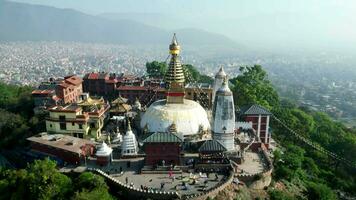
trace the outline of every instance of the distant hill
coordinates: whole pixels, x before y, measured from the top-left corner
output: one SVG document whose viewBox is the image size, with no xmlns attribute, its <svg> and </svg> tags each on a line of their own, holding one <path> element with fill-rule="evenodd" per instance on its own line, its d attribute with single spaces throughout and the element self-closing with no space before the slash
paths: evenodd
<svg viewBox="0 0 356 200">
<path fill-rule="evenodd" d="M 75 10 L 69 9 L 60 9 L 52 7 L 4 1 L 0 1 L 0 41 L 66 41 L 89 42 L 111 43 L 122 44 L 159 44 L 166 43 L 170 40 L 172 32 L 131 20 L 125 19 L 120 19 L 116 20 L 85 14 Z M 213 45 L 233 47 L 237 44 L 225 36 L 195 29 L 185 29 L 181 30 L 176 30 L 180 41 L 188 45 Z"/>
</svg>

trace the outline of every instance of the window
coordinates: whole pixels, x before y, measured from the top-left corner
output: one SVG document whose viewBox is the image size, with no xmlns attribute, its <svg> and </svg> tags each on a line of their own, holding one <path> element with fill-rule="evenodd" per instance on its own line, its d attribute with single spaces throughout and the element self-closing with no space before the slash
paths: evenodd
<svg viewBox="0 0 356 200">
<path fill-rule="evenodd" d="M 81 124 L 79 124 L 79 129 L 83 129 L 83 125 Z"/>
<path fill-rule="evenodd" d="M 51 127 L 49 128 L 52 128 L 52 124 L 48 125 Z"/>
<path fill-rule="evenodd" d="M 60 123 L 60 130 L 66 130 L 67 128 L 66 127 L 66 123 Z"/>
<path fill-rule="evenodd" d="M 75 124 L 76 123 L 72 122 L 72 126 L 75 126 Z"/>
<path fill-rule="evenodd" d="M 60 115 L 59 118 L 60 121 L 65 121 L 66 117 L 62 115 Z"/>
</svg>

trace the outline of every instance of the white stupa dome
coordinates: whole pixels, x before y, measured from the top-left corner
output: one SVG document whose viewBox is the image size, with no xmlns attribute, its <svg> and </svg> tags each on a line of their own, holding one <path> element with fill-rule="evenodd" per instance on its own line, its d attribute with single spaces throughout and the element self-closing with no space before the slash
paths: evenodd
<svg viewBox="0 0 356 200">
<path fill-rule="evenodd" d="M 153 103 L 147 110 L 143 116 L 140 125 L 143 129 L 147 123 L 149 132 L 166 132 L 174 122 L 176 126 L 177 132 L 185 136 L 193 135 L 199 132 L 200 125 L 203 129 L 205 131 L 210 129 L 210 125 L 207 114 L 203 107 L 198 103 L 192 100 L 184 99 L 184 104 L 166 103 L 166 100 L 159 100 Z"/>
</svg>

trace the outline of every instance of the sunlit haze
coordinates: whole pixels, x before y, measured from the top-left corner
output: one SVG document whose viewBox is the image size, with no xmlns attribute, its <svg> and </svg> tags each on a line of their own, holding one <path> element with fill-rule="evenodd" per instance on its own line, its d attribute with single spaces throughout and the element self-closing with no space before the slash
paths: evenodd
<svg viewBox="0 0 356 200">
<path fill-rule="evenodd" d="M 152 0 L 148 1 L 132 0 L 108 0 L 104 1 L 86 0 L 17 0 L 21 2 L 53 6 L 60 8 L 70 8 L 94 15 L 102 15 L 108 17 L 125 18 L 142 22 L 154 26 L 170 30 L 182 28 L 198 28 L 225 35 L 239 43 L 251 47 L 256 47 L 264 49 L 278 50 L 280 48 L 284 50 L 292 48 L 311 50 L 346 50 L 354 49 L 356 45 L 356 1 L 350 0 L 266 0 L 226 0 L 222 1 L 202 0 Z"/>
</svg>

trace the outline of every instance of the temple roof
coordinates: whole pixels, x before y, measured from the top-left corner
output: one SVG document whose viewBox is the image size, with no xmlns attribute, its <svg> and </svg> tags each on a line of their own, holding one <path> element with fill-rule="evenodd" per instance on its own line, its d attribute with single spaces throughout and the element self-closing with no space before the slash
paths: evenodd
<svg viewBox="0 0 356 200">
<path fill-rule="evenodd" d="M 228 150 L 218 141 L 216 140 L 208 140 L 206 141 L 202 144 L 198 150 L 200 152 L 223 152 Z"/>
<path fill-rule="evenodd" d="M 110 112 L 115 113 L 125 113 L 131 110 L 133 108 L 128 104 L 118 104 L 113 106 L 112 106 L 110 110 Z"/>
<path fill-rule="evenodd" d="M 246 106 L 245 106 L 241 108 L 241 112 L 239 112 L 243 115 L 271 115 L 272 113 L 270 112 L 265 108 L 259 105 L 255 104 L 254 105 Z"/>
<path fill-rule="evenodd" d="M 161 132 L 155 132 L 146 138 L 143 142 L 146 143 L 180 143 L 183 141 L 176 135 L 171 133 Z"/>
<path fill-rule="evenodd" d="M 105 104 L 105 100 L 102 97 L 98 99 L 93 99 L 95 98 L 88 97 L 88 98 L 78 103 L 79 106 L 88 106 L 99 105 L 103 105 Z"/>
<path fill-rule="evenodd" d="M 113 101 L 112 100 L 112 104 L 122 104 L 127 103 L 128 99 L 123 97 L 121 95 Z"/>
<path fill-rule="evenodd" d="M 95 155 L 98 156 L 108 156 L 112 153 L 113 149 L 110 147 L 103 141 L 101 145 L 99 146 Z"/>
</svg>

